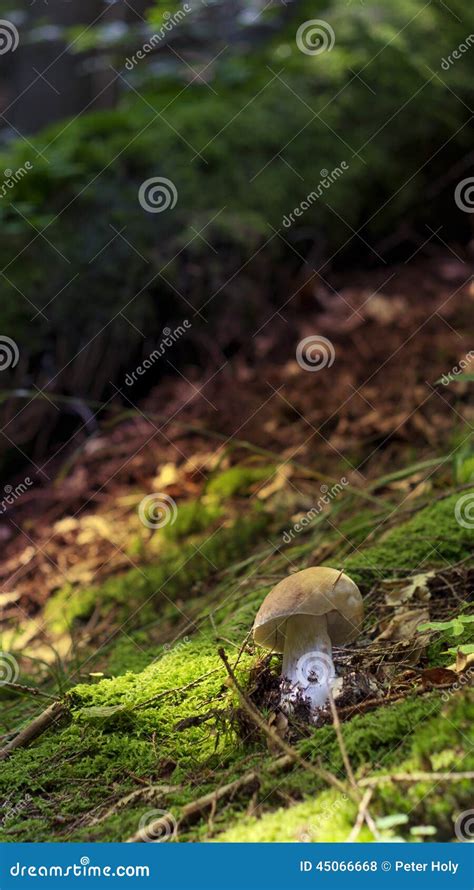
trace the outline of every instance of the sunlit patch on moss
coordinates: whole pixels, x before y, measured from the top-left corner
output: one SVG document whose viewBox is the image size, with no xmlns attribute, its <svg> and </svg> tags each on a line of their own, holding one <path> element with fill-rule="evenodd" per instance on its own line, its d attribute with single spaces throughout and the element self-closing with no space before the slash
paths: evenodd
<svg viewBox="0 0 474 890">
<path fill-rule="evenodd" d="M 380 542 L 356 552 L 344 560 L 344 569 L 358 584 L 365 585 L 375 579 L 382 579 L 392 574 L 397 574 L 436 566 L 455 563 L 472 553 L 473 534 L 471 529 L 462 526 L 457 522 L 454 511 L 459 495 L 452 495 L 419 511 L 414 517 L 383 535 L 383 525 L 381 528 L 382 538 Z"/>
</svg>

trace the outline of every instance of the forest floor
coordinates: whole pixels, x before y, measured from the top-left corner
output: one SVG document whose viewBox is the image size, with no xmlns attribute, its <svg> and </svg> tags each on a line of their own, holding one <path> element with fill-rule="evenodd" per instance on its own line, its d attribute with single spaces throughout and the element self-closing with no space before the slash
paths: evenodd
<svg viewBox="0 0 474 890">
<path fill-rule="evenodd" d="M 163 378 L 143 400 L 124 382 L 121 410 L 100 415 L 100 431 L 89 437 L 83 431 L 32 474 L 36 481 L 0 519 L 4 558 L 0 566 L 1 719 L 0 834 L 5 841 L 84 840 L 231 841 L 460 840 L 463 815 L 472 804 L 474 695 L 471 689 L 474 634 L 472 561 L 474 478 L 469 382 L 455 375 L 468 353 L 474 291 L 466 266 L 450 252 L 396 267 L 336 278 L 327 286 L 302 288 L 297 304 L 279 309 L 236 356 L 227 359 L 209 339 L 209 364 L 204 377 L 191 367 Z M 270 588 L 289 573 L 319 563 L 345 570 L 359 585 L 365 601 L 364 630 L 351 646 L 334 650 L 339 683 L 333 709 L 328 707 L 313 726 L 302 713 L 289 718 L 279 708 L 280 657 L 255 648 L 250 632 L 257 609 Z M 333 343 L 335 360 L 316 373 L 302 368 L 294 356 L 298 342 L 317 333 Z M 151 495 L 151 509 L 139 508 Z"/>
</svg>

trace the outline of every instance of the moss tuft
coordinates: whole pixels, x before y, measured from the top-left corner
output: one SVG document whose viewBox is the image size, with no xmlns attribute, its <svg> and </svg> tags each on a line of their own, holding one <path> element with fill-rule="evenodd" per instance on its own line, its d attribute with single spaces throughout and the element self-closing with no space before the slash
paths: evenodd
<svg viewBox="0 0 474 890">
<path fill-rule="evenodd" d="M 401 574 L 417 570 L 422 571 L 429 567 L 456 563 L 472 552 L 473 535 L 472 530 L 461 525 L 456 519 L 455 510 L 460 495 L 452 495 L 419 511 L 414 517 L 405 523 L 387 532 L 377 544 L 359 551 L 349 556 L 344 562 L 344 569 L 360 585 L 365 586 L 375 579 L 382 579 L 394 574 Z"/>
<path fill-rule="evenodd" d="M 262 482 L 269 480 L 274 472 L 274 466 L 252 466 L 238 465 L 222 472 L 215 476 L 209 483 L 207 490 L 210 495 L 213 495 L 222 500 L 226 500 L 237 495 L 248 495 L 253 487 Z"/>
</svg>

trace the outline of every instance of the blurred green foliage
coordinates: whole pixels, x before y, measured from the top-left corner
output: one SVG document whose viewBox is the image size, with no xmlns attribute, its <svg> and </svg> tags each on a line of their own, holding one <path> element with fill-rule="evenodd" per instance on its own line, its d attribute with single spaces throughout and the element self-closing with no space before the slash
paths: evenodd
<svg viewBox="0 0 474 890">
<path fill-rule="evenodd" d="M 97 397 L 142 346 L 134 326 L 152 337 L 171 321 L 190 315 L 190 305 L 200 307 L 207 321 L 228 312 L 250 326 L 257 310 L 255 303 L 278 299 L 279 282 L 273 271 L 276 261 L 299 265 L 310 244 L 318 244 L 323 258 L 367 248 L 353 236 L 360 226 L 364 242 L 391 235 L 404 220 L 421 226 L 444 207 L 440 196 L 450 171 L 470 150 L 468 97 L 472 78 L 472 50 L 445 71 L 440 64 L 474 28 L 474 10 L 457 1 L 420 6 L 417 0 L 357 4 L 301 2 L 285 14 L 287 22 L 257 47 L 240 43 L 208 64 L 209 84 L 188 73 L 157 77 L 144 61 L 137 63 L 119 107 L 56 124 L 27 142 L 19 141 L 1 154 L 0 168 L 16 172 L 28 161 L 34 166 L 0 201 L 2 290 L 0 330 L 21 342 L 23 363 L 46 356 L 52 374 L 84 346 L 85 354 L 69 368 L 69 389 Z M 155 176 L 170 178 L 179 193 L 175 209 L 158 214 L 144 212 L 137 198 L 143 180 Z M 325 19 L 335 31 L 335 44 L 332 51 L 310 56 L 299 50 L 294 39 L 299 24 L 316 16 Z M 348 170 L 287 229 L 282 222 L 319 184 L 323 171 L 331 171 L 345 160 Z M 105 365 L 91 354 L 90 340 L 103 345 L 104 336 L 110 346 Z M 153 21 L 159 21 L 163 4 L 157 4 Z M 217 45 L 207 59 L 221 51 Z"/>
</svg>

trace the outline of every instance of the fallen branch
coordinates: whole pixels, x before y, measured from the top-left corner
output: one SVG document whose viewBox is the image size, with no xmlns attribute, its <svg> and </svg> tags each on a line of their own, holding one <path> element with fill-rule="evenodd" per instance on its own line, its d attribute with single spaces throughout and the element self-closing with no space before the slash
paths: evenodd
<svg viewBox="0 0 474 890">
<path fill-rule="evenodd" d="M 214 814 L 218 802 L 225 798 L 233 798 L 239 791 L 246 790 L 254 793 L 258 788 L 260 783 L 257 771 L 252 771 L 229 784 L 222 786 L 198 799 L 182 807 L 180 818 L 176 821 L 172 813 L 162 815 L 157 819 L 151 822 L 125 841 L 127 843 L 145 842 L 159 836 L 163 829 L 169 833 L 169 825 L 173 824 L 173 834 L 177 833 L 180 828 L 196 820 L 204 812 L 208 809 Z"/>
<path fill-rule="evenodd" d="M 449 781 L 474 780 L 474 772 L 425 772 L 403 773 L 388 775 L 383 775 L 364 778 L 359 780 L 359 785 L 372 788 L 378 785 L 392 782 L 396 782 L 405 783 L 403 782 L 413 783 L 425 781 L 433 781 L 438 782 Z"/>
<path fill-rule="evenodd" d="M 42 734 L 63 716 L 66 714 L 67 710 L 65 703 L 61 701 L 55 701 L 29 724 L 10 742 L 0 751 L 0 760 L 6 759 L 15 749 L 26 746 L 32 741 L 37 738 Z"/>
<path fill-rule="evenodd" d="M 384 706 L 386 703 L 404 700 L 413 695 L 421 695 L 452 688 L 455 683 L 451 682 L 449 683 L 433 685 L 425 688 L 423 687 L 415 688 L 411 687 L 403 692 L 391 693 L 378 698 L 366 699 L 354 705 L 346 706 L 339 709 L 339 715 L 345 718 L 355 714 L 362 713 L 373 708 Z"/>
<path fill-rule="evenodd" d="M 2 684 L 3 688 L 10 689 L 13 691 L 21 693 L 28 694 L 35 696 L 40 696 L 51 700 L 55 700 L 55 697 L 44 692 L 36 687 L 31 687 L 26 685 L 10 682 L 3 681 Z"/>
<path fill-rule="evenodd" d="M 94 826 L 106 820 L 119 812 L 128 805 L 138 800 L 144 800 L 150 803 L 165 794 L 180 790 L 182 786 L 172 785 L 161 785 L 155 786 L 149 785 L 148 787 L 144 787 L 137 789 L 120 799 L 102 815 L 95 817 L 87 823 L 87 827 Z"/>
<path fill-rule="evenodd" d="M 178 828 L 183 825 L 193 821 L 205 810 L 209 808 L 213 809 L 220 800 L 228 797 L 233 798 L 235 794 L 244 789 L 252 793 L 259 789 L 260 783 L 259 777 L 257 771 L 251 771 L 233 782 L 220 787 L 204 796 L 184 806 L 178 824 Z"/>
</svg>

